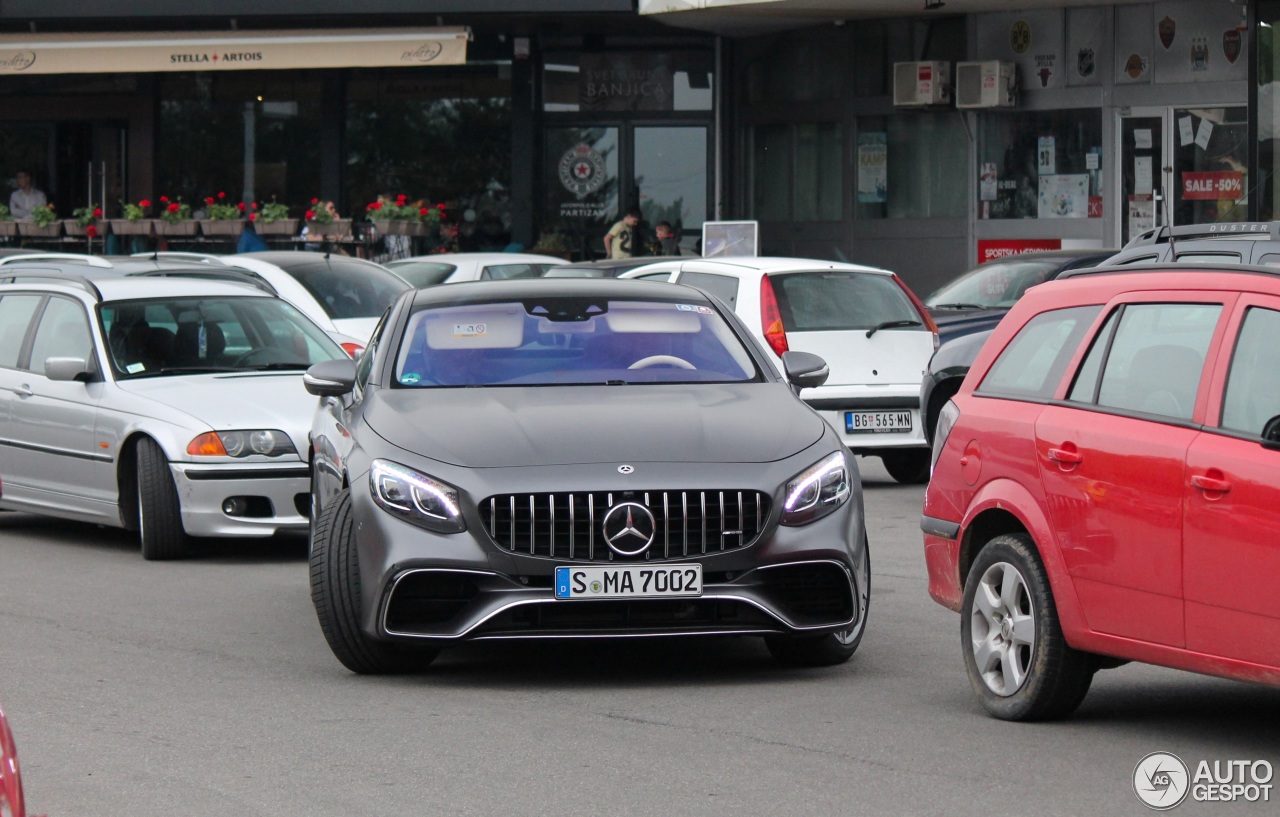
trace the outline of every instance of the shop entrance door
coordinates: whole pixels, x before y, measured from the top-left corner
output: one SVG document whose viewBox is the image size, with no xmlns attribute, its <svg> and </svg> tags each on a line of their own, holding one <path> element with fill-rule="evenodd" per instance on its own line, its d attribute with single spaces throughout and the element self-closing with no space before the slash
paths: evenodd
<svg viewBox="0 0 1280 817">
<path fill-rule="evenodd" d="M 1128 109 L 1119 115 L 1117 126 L 1121 162 L 1118 175 L 1120 245 L 1146 230 L 1169 223 L 1174 225 L 1203 224 L 1247 220 L 1248 171 L 1247 106 L 1217 106 L 1141 108 Z"/>
</svg>

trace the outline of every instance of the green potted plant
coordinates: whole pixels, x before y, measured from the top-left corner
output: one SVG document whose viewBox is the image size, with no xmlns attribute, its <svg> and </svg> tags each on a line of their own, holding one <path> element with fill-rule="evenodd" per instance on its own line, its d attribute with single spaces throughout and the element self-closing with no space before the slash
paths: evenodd
<svg viewBox="0 0 1280 817">
<path fill-rule="evenodd" d="M 156 235 L 173 236 L 194 236 L 197 231 L 197 222 L 190 219 L 190 206 L 179 199 L 171 200 L 166 196 L 161 196 L 159 200 L 162 206 L 159 219 L 155 225 Z"/>
<path fill-rule="evenodd" d="M 297 233 L 300 219 L 294 218 L 289 218 L 289 209 L 287 205 L 279 202 L 273 197 L 272 201 L 261 205 L 255 202 L 252 206 L 253 211 L 249 217 L 259 235 L 280 235 L 291 236 Z"/>
<path fill-rule="evenodd" d="M 410 203 L 405 194 L 400 194 L 393 201 L 380 199 L 366 206 L 369 219 L 379 225 L 378 230 L 384 234 L 413 235 L 424 235 L 437 226 L 444 214 L 443 205 L 432 206 L 422 201 Z"/>
<path fill-rule="evenodd" d="M 93 204 L 86 207 L 78 208 L 72 211 L 72 219 L 63 221 L 65 233 L 70 236 L 87 236 L 91 238 L 98 235 L 97 221 L 102 217 L 103 212 L 100 206 Z"/>
<path fill-rule="evenodd" d="M 569 239 L 562 233 L 556 232 L 542 232 L 537 242 L 529 251 L 533 253 L 557 257 L 572 261 Z"/>
<path fill-rule="evenodd" d="M 135 203 L 129 202 L 122 202 L 123 219 L 113 219 L 109 221 L 111 232 L 116 235 L 131 235 L 150 236 L 154 231 L 155 220 L 148 217 L 152 202 L 148 198 L 144 198 Z"/>
<path fill-rule="evenodd" d="M 28 237 L 43 237 L 47 238 L 58 237 L 62 234 L 62 225 L 57 218 L 56 210 L 53 204 L 45 204 L 33 208 L 30 221 L 19 221 L 19 234 Z"/>
<path fill-rule="evenodd" d="M 201 228 L 204 235 L 209 236 L 225 236 L 238 237 L 243 230 L 245 222 L 243 218 L 246 208 L 245 203 L 232 204 L 227 201 L 225 192 L 219 192 L 216 197 L 212 196 L 206 197 L 204 201 L 208 218 L 201 221 Z"/>
<path fill-rule="evenodd" d="M 0 203 L 0 236 L 7 236 L 9 237 L 17 235 L 17 224 L 13 219 L 10 209 L 7 205 Z"/>
</svg>

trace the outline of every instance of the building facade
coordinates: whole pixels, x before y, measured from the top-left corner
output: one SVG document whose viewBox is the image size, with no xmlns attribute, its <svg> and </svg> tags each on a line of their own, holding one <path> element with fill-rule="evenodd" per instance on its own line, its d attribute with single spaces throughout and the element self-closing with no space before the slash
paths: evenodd
<svg viewBox="0 0 1280 817">
<path fill-rule="evenodd" d="M 300 216 L 314 199 L 334 200 L 341 215 L 362 218 L 368 204 L 386 196 L 446 205 L 469 250 L 535 245 L 543 234 L 560 233 L 576 255 L 599 254 L 603 234 L 627 207 L 640 207 L 651 220 L 669 219 L 695 235 L 710 212 L 715 87 L 714 36 L 639 17 L 631 0 L 367 0 L 356 7 L 340 1 L 169 0 L 6 0 L 0 4 L 0 178 L 10 182 L 19 170 L 29 171 L 63 215 L 92 201 L 116 218 L 124 202 L 180 198 L 198 210 L 205 198 L 223 193 L 233 201 L 282 202 Z"/>
</svg>

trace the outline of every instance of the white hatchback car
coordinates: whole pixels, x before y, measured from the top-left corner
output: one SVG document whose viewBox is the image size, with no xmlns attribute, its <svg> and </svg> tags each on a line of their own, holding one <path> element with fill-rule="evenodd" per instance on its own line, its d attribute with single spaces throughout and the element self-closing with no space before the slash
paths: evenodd
<svg viewBox="0 0 1280 817">
<path fill-rule="evenodd" d="M 814 353 L 826 359 L 831 372 L 824 386 L 803 391 L 800 397 L 840 432 L 846 445 L 858 455 L 879 456 L 890 475 L 900 483 L 921 482 L 928 479 L 930 453 L 920 417 L 919 382 L 938 343 L 937 329 L 922 303 L 894 273 L 881 269 L 845 263 L 807 259 L 764 257 L 734 257 L 715 259 L 684 259 L 655 263 L 626 272 L 619 277 L 665 281 L 694 286 L 722 299 L 764 344 L 780 369 L 780 355 L 788 350 Z"/>
<path fill-rule="evenodd" d="M 441 253 L 407 258 L 389 262 L 385 265 L 416 288 L 467 281 L 496 280 L 542 277 L 549 268 L 570 263 L 564 259 L 536 254 L 497 252 L 479 252 L 475 253 Z"/>
</svg>

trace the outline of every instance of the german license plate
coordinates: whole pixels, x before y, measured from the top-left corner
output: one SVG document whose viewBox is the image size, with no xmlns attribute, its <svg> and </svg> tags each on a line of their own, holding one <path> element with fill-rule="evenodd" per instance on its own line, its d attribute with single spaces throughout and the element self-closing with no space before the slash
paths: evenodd
<svg viewBox="0 0 1280 817">
<path fill-rule="evenodd" d="M 910 431 L 912 427 L 912 413 L 908 409 L 899 411 L 849 411 L 845 413 L 846 429 L 847 433 L 880 433 L 906 431 Z"/>
<path fill-rule="evenodd" d="M 555 598 L 568 600 L 611 598 L 694 597 L 702 595 L 702 567 L 699 563 L 678 565 L 652 566 L 647 565 L 555 567 Z"/>
</svg>

